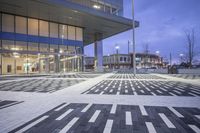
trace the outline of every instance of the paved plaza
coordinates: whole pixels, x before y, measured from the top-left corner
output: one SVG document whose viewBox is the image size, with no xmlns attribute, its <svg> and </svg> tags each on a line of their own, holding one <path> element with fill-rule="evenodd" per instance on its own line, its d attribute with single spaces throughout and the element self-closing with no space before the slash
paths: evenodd
<svg viewBox="0 0 200 133">
<path fill-rule="evenodd" d="M 32 92 L 42 92 L 44 93 L 49 92 L 53 92 L 62 89 L 67 88 L 65 87 L 70 86 L 78 83 L 83 81 L 85 80 L 76 80 L 58 79 L 43 79 L 39 78 L 41 79 L 32 79 L 16 81 L 16 80 L 11 82 L 1 83 L 0 84 L 0 91 L 15 91 Z"/>
<path fill-rule="evenodd" d="M 196 74 L 171 74 L 170 76 L 182 78 L 187 79 L 200 79 L 200 75 Z"/>
<path fill-rule="evenodd" d="M 3 77 L 6 79 L 0 81 L 0 132 L 20 133 L 24 132 L 37 133 L 116 133 L 190 133 L 200 133 L 200 82 L 199 78 L 188 78 L 184 78 L 185 75 L 180 76 L 163 74 L 138 74 L 135 76 L 131 73 L 122 71 L 117 73 L 80 73 L 60 74 L 26 77 Z"/>
<path fill-rule="evenodd" d="M 23 102 L 24 101 L 17 102 L 19 101 L 13 101 L 5 100 L 1 101 L 0 99 L 0 109 L 1 109 L 15 105 Z"/>
<path fill-rule="evenodd" d="M 199 86 L 196 86 L 179 82 L 167 81 L 142 81 L 120 80 L 104 80 L 91 88 L 82 94 L 96 94 L 119 95 L 144 95 L 171 96 L 200 96 L 200 91 Z"/>
<path fill-rule="evenodd" d="M 111 76 L 108 78 L 117 79 L 165 79 L 163 78 L 158 76 L 145 74 L 138 74 L 135 76 L 132 74 L 117 74 L 112 76 Z"/>
</svg>

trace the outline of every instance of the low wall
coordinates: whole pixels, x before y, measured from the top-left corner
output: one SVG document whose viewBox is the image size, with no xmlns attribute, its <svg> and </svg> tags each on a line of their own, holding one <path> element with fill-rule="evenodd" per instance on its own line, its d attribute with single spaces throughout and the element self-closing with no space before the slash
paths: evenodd
<svg viewBox="0 0 200 133">
<path fill-rule="evenodd" d="M 149 74 L 150 73 L 154 73 L 167 74 L 168 72 L 168 70 L 166 69 L 148 69 Z"/>
<path fill-rule="evenodd" d="M 200 74 L 200 69 L 178 69 L 178 74 Z"/>
</svg>

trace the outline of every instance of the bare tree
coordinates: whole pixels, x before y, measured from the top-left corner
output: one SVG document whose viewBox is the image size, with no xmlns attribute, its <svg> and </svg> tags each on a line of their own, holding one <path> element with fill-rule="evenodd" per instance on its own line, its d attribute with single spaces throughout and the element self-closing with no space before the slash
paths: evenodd
<svg viewBox="0 0 200 133">
<path fill-rule="evenodd" d="M 194 50 L 195 44 L 195 32 L 193 28 L 191 30 L 187 31 L 185 31 L 185 33 L 187 41 L 186 47 L 187 51 L 186 54 L 186 58 L 190 69 L 192 67 L 192 63 L 194 59 L 195 54 Z"/>
</svg>

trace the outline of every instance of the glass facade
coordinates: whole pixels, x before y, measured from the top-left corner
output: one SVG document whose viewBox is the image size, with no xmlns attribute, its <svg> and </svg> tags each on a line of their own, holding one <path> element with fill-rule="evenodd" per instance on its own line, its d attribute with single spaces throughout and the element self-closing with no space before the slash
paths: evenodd
<svg viewBox="0 0 200 133">
<path fill-rule="evenodd" d="M 84 6 L 88 8 L 92 9 L 106 13 L 119 16 L 123 16 L 123 0 L 65 0 L 76 4 L 78 4 Z"/>
<path fill-rule="evenodd" d="M 0 28 L 1 32 L 0 44 L 0 74 L 20 74 L 43 73 L 48 73 L 74 71 L 82 71 L 83 47 L 83 30 L 81 27 L 77 27 L 69 25 L 46 21 L 33 18 L 30 18 L 2 13 L 0 13 Z"/>
</svg>

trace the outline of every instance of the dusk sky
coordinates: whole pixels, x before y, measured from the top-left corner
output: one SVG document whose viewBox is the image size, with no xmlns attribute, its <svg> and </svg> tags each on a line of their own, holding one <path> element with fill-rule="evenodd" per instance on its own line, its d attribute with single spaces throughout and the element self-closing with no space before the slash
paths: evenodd
<svg viewBox="0 0 200 133">
<path fill-rule="evenodd" d="M 140 27 L 136 29 L 136 52 L 144 52 L 144 45 L 148 43 L 149 45 L 149 49 L 151 53 L 155 53 L 155 51 L 160 51 L 160 55 L 165 58 L 169 58 L 169 54 L 171 51 L 174 61 L 177 61 L 179 58 L 179 54 L 186 52 L 186 43 L 187 43 L 184 30 L 185 31 L 192 28 L 196 29 L 195 30 L 196 38 L 195 37 L 196 49 L 200 52 L 200 0 L 135 0 L 135 19 L 140 22 Z M 114 48 L 116 44 L 120 46 L 120 53 L 127 53 L 127 43 L 129 39 L 132 43 L 132 30 L 125 32 L 104 40 L 103 43 L 104 49 L 104 55 L 112 54 L 115 53 Z M 132 19 L 132 14 L 131 10 L 132 6 L 131 1 L 133 0 L 124 0 L 124 16 Z M 87 56 L 94 56 L 93 44 L 85 47 L 85 53 L 87 53 Z"/>
</svg>

